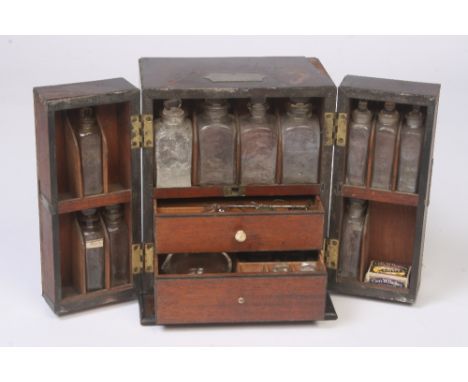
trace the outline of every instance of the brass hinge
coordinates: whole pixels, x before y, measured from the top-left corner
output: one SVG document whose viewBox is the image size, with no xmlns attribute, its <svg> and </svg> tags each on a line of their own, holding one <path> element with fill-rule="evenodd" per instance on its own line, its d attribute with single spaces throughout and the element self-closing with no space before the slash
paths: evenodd
<svg viewBox="0 0 468 382">
<path fill-rule="evenodd" d="M 325 122 L 324 145 L 327 146 L 332 146 L 334 142 L 335 117 L 335 113 L 333 112 L 326 112 L 324 116 Z"/>
<path fill-rule="evenodd" d="M 143 267 L 143 260 L 142 245 L 139 243 L 135 243 L 137 244 L 132 244 L 132 270 L 133 274 L 140 274 Z"/>
<path fill-rule="evenodd" d="M 154 244 L 152 243 L 145 243 L 144 246 L 144 263 L 145 267 L 144 269 L 146 273 L 153 273 L 154 271 Z"/>
<path fill-rule="evenodd" d="M 347 113 L 343 113 L 327 112 L 324 116 L 325 121 L 324 140 L 324 146 L 331 146 L 336 143 L 336 145 L 341 146 L 345 146 L 346 144 L 347 117 Z"/>
<path fill-rule="evenodd" d="M 134 149 L 140 148 L 142 144 L 142 126 L 141 119 L 140 115 L 132 115 L 131 118 L 131 148 Z"/>
<path fill-rule="evenodd" d="M 327 268 L 333 269 L 337 269 L 338 260 L 339 252 L 339 240 L 333 239 L 328 239 L 327 238 L 325 246 L 324 244 L 325 250 L 325 261 Z"/>
<path fill-rule="evenodd" d="M 143 147 L 146 148 L 153 147 L 154 143 L 153 119 L 153 116 L 150 114 L 144 114 L 142 118 L 143 118 Z"/>
<path fill-rule="evenodd" d="M 346 144 L 347 121 L 347 113 L 339 113 L 338 116 L 336 126 L 336 144 L 339 146 L 345 146 Z"/>
</svg>

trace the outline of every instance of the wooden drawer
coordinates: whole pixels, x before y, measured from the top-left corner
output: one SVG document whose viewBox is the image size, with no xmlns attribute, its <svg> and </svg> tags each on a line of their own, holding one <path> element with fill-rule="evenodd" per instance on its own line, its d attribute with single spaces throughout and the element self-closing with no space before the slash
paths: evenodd
<svg viewBox="0 0 468 382">
<path fill-rule="evenodd" d="M 214 276 L 170 278 L 166 277 L 157 279 L 155 283 L 155 295 L 156 323 L 161 324 L 192 324 L 215 323 L 307 321 L 321 320 L 325 318 L 326 287 L 327 281 L 325 272 L 320 274 L 251 276 L 230 275 L 224 277 Z"/>
<path fill-rule="evenodd" d="M 160 216 L 155 218 L 156 244 L 158 253 L 189 252 L 242 252 L 276 250 L 299 250 L 318 249 L 322 247 L 324 223 L 324 215 L 320 213 L 302 214 L 238 215 L 208 216 Z"/>
</svg>

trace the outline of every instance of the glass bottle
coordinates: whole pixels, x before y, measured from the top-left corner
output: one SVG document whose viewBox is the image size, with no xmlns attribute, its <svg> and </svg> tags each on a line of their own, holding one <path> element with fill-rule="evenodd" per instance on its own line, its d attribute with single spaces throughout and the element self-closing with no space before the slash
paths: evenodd
<svg viewBox="0 0 468 382">
<path fill-rule="evenodd" d="M 92 291 L 102 289 L 104 288 L 104 243 L 103 234 L 99 222 L 99 217 L 95 209 L 82 210 L 79 216 L 79 221 L 84 242 L 85 256 L 86 288 L 87 291 Z"/>
<path fill-rule="evenodd" d="M 241 117 L 239 122 L 241 142 L 241 184 L 274 184 L 276 172 L 277 138 L 277 127 L 275 119 L 273 115 L 267 113 L 268 105 L 265 99 L 253 99 L 249 105 L 250 114 Z"/>
<path fill-rule="evenodd" d="M 84 196 L 102 193 L 103 189 L 102 139 L 99 127 L 96 118 L 93 107 L 86 107 L 79 110 L 79 115 L 78 138 L 80 151 Z"/>
<path fill-rule="evenodd" d="M 217 273 L 224 273 L 232 271 L 232 261 L 228 254 L 224 252 L 220 253 L 205 253 L 195 254 L 189 253 L 169 254 L 166 258 L 161 268 L 162 272 L 166 274 L 194 274 Z"/>
<path fill-rule="evenodd" d="M 362 234 L 364 226 L 366 205 L 365 201 L 356 199 L 349 199 L 348 207 L 343 220 L 342 239 L 340 246 L 339 265 L 339 273 L 340 277 L 358 279 L 359 264 L 361 251 Z"/>
<path fill-rule="evenodd" d="M 129 252 L 129 234 L 128 227 L 123 217 L 122 205 L 115 204 L 117 205 L 106 206 L 104 212 L 105 225 L 109 240 L 110 260 L 110 275 L 111 287 L 129 283 L 129 261 L 130 257 Z"/>
<path fill-rule="evenodd" d="M 177 99 L 172 99 L 164 102 L 164 107 L 161 118 L 154 121 L 155 129 L 155 172 L 156 186 L 161 188 L 168 187 L 191 187 L 192 142 L 192 125 L 190 120 L 185 117 L 185 113 L 181 106 L 181 100 Z"/>
<path fill-rule="evenodd" d="M 289 264 L 286 262 L 279 262 L 271 264 L 271 272 L 276 273 L 282 273 L 289 272 L 290 270 Z"/>
<path fill-rule="evenodd" d="M 288 108 L 286 115 L 282 117 L 281 123 L 282 145 L 282 182 L 286 184 L 311 183 L 317 183 L 319 179 L 320 131 L 320 126 L 318 117 L 312 113 L 312 104 L 306 99 L 291 99 Z"/>
<path fill-rule="evenodd" d="M 352 119 L 349 128 L 347 167 L 347 174 L 346 183 L 357 186 L 363 186 L 365 182 L 368 152 L 369 137 L 371 129 L 371 123 L 372 115 L 367 106 L 367 101 L 360 100 L 356 109 L 352 113 Z"/>
<path fill-rule="evenodd" d="M 385 102 L 384 109 L 379 112 L 378 119 L 376 124 L 375 141 L 374 157 L 372 177 L 372 187 L 375 188 L 391 190 L 391 186 L 395 144 L 399 120 L 399 114 L 395 107 L 395 102 Z"/>
<path fill-rule="evenodd" d="M 399 163 L 398 178 L 398 184 L 397 189 L 402 192 L 413 193 L 417 192 L 417 184 L 419 168 L 419 164 L 423 137 L 424 132 L 423 127 L 423 117 L 418 106 L 414 106 L 412 111 L 406 114 L 405 122 L 401 130 Z"/>
<path fill-rule="evenodd" d="M 202 113 L 198 115 L 197 122 L 199 146 L 199 185 L 234 184 L 236 171 L 236 128 L 233 116 L 228 113 L 229 104 L 224 100 L 207 99 L 204 104 Z"/>
</svg>

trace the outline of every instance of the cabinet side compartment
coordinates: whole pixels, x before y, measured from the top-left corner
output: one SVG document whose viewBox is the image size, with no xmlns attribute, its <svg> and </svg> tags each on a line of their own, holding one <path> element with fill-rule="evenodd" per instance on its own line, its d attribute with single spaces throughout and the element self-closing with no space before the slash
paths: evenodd
<svg viewBox="0 0 468 382">
<path fill-rule="evenodd" d="M 369 141 L 366 182 L 362 185 L 349 183 L 346 173 L 346 166 L 349 141 L 340 147 L 335 146 L 333 184 L 333 200 L 331 208 L 331 222 L 330 239 L 336 239 L 340 248 L 346 248 L 342 230 L 352 201 L 357 199 L 365 202 L 368 217 L 367 230 L 363 237 L 359 273 L 359 277 L 353 278 L 341 273 L 341 268 L 332 271 L 329 280 L 331 289 L 336 292 L 405 303 L 411 303 L 415 301 L 419 285 L 423 252 L 425 224 L 429 201 L 430 181 L 432 168 L 434 137 L 440 85 L 365 77 L 347 76 L 340 85 L 338 99 L 338 112 L 347 114 L 351 121 L 360 101 L 365 101 L 366 107 L 373 115 L 373 123 Z M 397 183 L 401 150 L 399 137 L 408 117 L 415 110 L 419 110 L 423 118 L 423 126 L 424 134 L 421 147 L 417 187 L 413 193 L 398 190 Z M 399 114 L 399 126 L 394 145 L 392 173 L 392 182 L 388 188 L 380 188 L 372 183 L 373 172 L 372 167 L 375 163 L 375 137 L 377 133 L 377 124 L 387 101 Z M 391 283 L 392 279 L 386 276 L 372 279 L 365 278 L 372 260 L 409 267 L 409 285 L 402 286 Z"/>
</svg>

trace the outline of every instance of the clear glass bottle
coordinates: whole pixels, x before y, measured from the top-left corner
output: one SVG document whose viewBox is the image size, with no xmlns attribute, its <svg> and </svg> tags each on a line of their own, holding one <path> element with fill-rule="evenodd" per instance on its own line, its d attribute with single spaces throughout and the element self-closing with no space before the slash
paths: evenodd
<svg viewBox="0 0 468 382">
<path fill-rule="evenodd" d="M 288 263 L 286 262 L 277 262 L 272 264 L 271 263 L 270 271 L 274 273 L 281 273 L 290 272 L 290 267 Z"/>
<path fill-rule="evenodd" d="M 421 150 L 424 132 L 423 125 L 423 116 L 418 106 L 414 106 L 412 111 L 406 114 L 405 121 L 401 131 L 400 142 L 398 181 L 397 189 L 401 192 L 414 193 L 417 191 L 417 185 Z"/>
<path fill-rule="evenodd" d="M 287 113 L 281 119 L 282 149 L 282 183 L 289 184 L 312 183 L 318 183 L 319 179 L 320 132 L 320 126 L 318 117 L 312 113 L 312 104 L 306 99 L 291 99 L 289 103 Z"/>
<path fill-rule="evenodd" d="M 343 219 L 342 237 L 340 245 L 339 264 L 339 273 L 340 277 L 347 278 L 358 279 L 359 265 L 361 251 L 362 235 L 364 227 L 365 218 L 366 202 L 358 199 L 349 199 L 349 201 L 345 215 Z"/>
<path fill-rule="evenodd" d="M 129 252 L 129 234 L 128 227 L 123 217 L 122 206 L 118 204 L 116 205 L 106 206 L 104 210 L 104 220 L 109 240 L 110 262 L 110 275 L 111 287 L 129 283 L 129 261 L 130 257 Z"/>
<path fill-rule="evenodd" d="M 78 143 L 79 141 L 84 196 L 102 193 L 103 190 L 102 138 L 93 107 L 87 107 L 79 110 Z"/>
<path fill-rule="evenodd" d="M 162 272 L 166 274 L 195 274 L 218 273 L 232 272 L 232 261 L 228 254 L 224 252 L 220 253 L 201 253 L 193 254 L 189 253 L 169 254 L 166 258 L 161 267 Z"/>
<path fill-rule="evenodd" d="M 197 121 L 199 148 L 199 185 L 235 184 L 236 179 L 236 150 L 237 144 L 236 128 L 233 116 L 228 113 L 229 106 L 226 100 L 207 99 L 203 106 L 203 112 L 198 115 Z"/>
<path fill-rule="evenodd" d="M 385 102 L 384 109 L 379 112 L 376 125 L 374 157 L 373 165 L 372 180 L 371 186 L 374 188 L 390 190 L 392 181 L 392 172 L 396 137 L 398 128 L 399 118 L 399 114 L 395 107 L 395 102 Z"/>
<path fill-rule="evenodd" d="M 161 188 L 176 187 L 191 187 L 192 146 L 192 125 L 190 120 L 185 117 L 185 113 L 182 107 L 181 99 L 172 99 L 164 102 L 164 107 L 161 118 L 154 121 L 155 137 L 155 172 L 156 186 Z"/>
<path fill-rule="evenodd" d="M 96 213 L 96 209 L 89 209 L 81 211 L 78 218 L 84 242 L 86 282 L 86 291 L 93 291 L 105 288 L 104 279 L 104 242 L 103 233 L 100 226 L 98 213 Z"/>
<path fill-rule="evenodd" d="M 268 105 L 265 99 L 253 99 L 249 105 L 250 114 L 241 117 L 239 121 L 241 144 L 241 184 L 245 185 L 250 184 L 274 184 L 276 173 L 277 139 L 277 125 L 274 116 L 268 113 Z"/>
<path fill-rule="evenodd" d="M 360 186 L 364 186 L 365 182 L 368 152 L 369 138 L 371 127 L 372 114 L 367 107 L 367 101 L 360 100 L 356 109 L 352 113 L 352 119 L 349 126 L 348 151 L 347 160 L 347 170 L 346 183 L 351 185 Z"/>
</svg>

